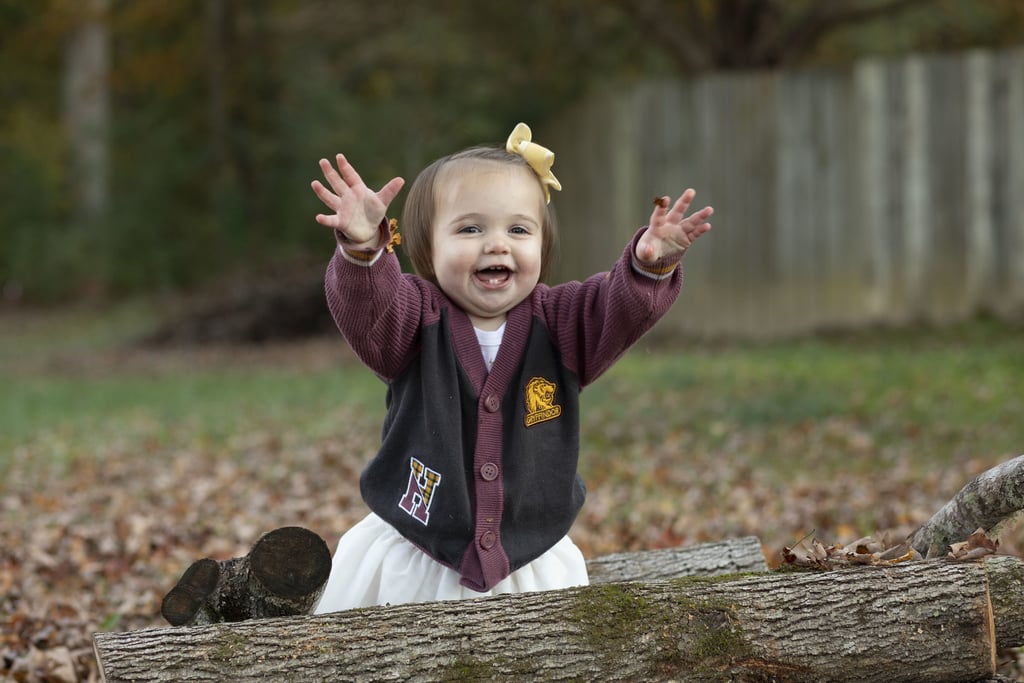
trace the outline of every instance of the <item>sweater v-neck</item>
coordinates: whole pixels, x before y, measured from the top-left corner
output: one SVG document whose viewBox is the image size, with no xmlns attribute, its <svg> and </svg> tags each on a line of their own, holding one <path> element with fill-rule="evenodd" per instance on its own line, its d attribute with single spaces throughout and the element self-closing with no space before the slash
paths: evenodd
<svg viewBox="0 0 1024 683">
<path fill-rule="evenodd" d="M 487 369 L 472 322 L 465 312 L 453 304 L 451 306 L 450 324 L 453 343 L 459 362 L 469 379 L 478 397 L 485 392 L 504 395 L 515 369 L 511 364 L 521 356 L 526 344 L 530 326 L 533 294 L 509 311 L 506 321 L 503 338 L 490 372 Z"/>
</svg>

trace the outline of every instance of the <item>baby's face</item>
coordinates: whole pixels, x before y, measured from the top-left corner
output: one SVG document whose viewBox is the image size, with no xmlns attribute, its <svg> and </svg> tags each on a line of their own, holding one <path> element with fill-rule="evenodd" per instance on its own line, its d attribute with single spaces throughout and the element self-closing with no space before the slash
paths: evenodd
<svg viewBox="0 0 1024 683">
<path fill-rule="evenodd" d="M 442 290 L 467 313 L 476 327 L 487 330 L 498 329 L 509 311 L 526 297 L 538 283 L 542 258 L 544 202 L 543 191 L 535 175 L 527 168 L 494 162 L 456 163 L 438 178 L 435 193 L 437 204 L 432 233 L 433 271 Z"/>
</svg>

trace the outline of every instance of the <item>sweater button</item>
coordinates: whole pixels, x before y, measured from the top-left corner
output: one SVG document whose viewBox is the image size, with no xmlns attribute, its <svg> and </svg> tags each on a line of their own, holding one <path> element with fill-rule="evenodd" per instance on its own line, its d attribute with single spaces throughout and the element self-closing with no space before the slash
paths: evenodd
<svg viewBox="0 0 1024 683">
<path fill-rule="evenodd" d="M 488 462 L 481 466 L 480 471 L 481 477 L 487 482 L 493 481 L 499 476 L 499 469 L 496 464 Z"/>
<path fill-rule="evenodd" d="M 484 406 L 487 411 L 493 413 L 498 411 L 500 407 L 500 400 L 498 396 L 494 394 L 488 394 L 484 400 Z"/>
<path fill-rule="evenodd" d="M 493 531 L 487 530 L 480 536 L 479 541 L 480 546 L 485 550 L 490 550 L 496 543 L 496 536 Z"/>
</svg>

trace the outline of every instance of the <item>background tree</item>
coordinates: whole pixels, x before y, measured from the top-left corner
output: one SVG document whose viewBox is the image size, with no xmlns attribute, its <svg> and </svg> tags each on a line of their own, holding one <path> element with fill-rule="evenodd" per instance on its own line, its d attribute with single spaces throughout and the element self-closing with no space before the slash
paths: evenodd
<svg viewBox="0 0 1024 683">
<path fill-rule="evenodd" d="M 107 174 L 81 174 L 69 163 L 75 144 L 62 114 L 61 85 L 83 61 L 65 60 L 62 48 L 82 25 L 84 4 L 65 0 L 0 0 L 0 94 L 7 106 L 0 110 L 0 220 L 6 235 L 0 246 L 0 283 L 7 299 L 38 301 L 130 292 L 187 290 L 216 278 L 323 260 L 324 236 L 303 219 L 317 210 L 307 185 L 317 158 L 341 149 L 357 160 L 369 179 L 411 174 L 440 153 L 476 141 L 501 141 L 510 120 L 528 120 L 538 125 L 588 91 L 635 79 L 690 74 L 707 69 L 836 63 L 862 54 L 1008 43 L 1024 29 L 1024 8 L 1012 0 L 719 0 L 526 0 L 520 2 L 440 0 L 429 5 L 390 0 L 363 3 L 287 0 L 247 3 L 236 0 L 186 0 L 179 2 L 105 0 L 110 51 L 108 127 L 97 128 Z M 69 232 L 87 193 L 73 187 L 88 175 L 93 198 L 107 176 L 110 190 L 102 219 L 86 235 Z M 231 282 L 252 283 L 236 275 Z"/>
<path fill-rule="evenodd" d="M 63 86 L 63 123 L 66 133 L 69 156 L 69 172 L 74 208 L 74 222 L 92 228 L 102 219 L 107 209 L 109 191 L 108 182 L 109 148 L 108 137 L 110 113 L 109 97 L 110 39 L 106 20 L 107 0 L 90 0 L 79 5 L 80 15 L 66 40 Z"/>
</svg>

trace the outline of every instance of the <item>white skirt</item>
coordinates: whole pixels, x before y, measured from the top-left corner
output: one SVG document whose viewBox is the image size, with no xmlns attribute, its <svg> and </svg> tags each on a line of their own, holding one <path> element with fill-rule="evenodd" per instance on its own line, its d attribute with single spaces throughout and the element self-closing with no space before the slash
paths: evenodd
<svg viewBox="0 0 1024 683">
<path fill-rule="evenodd" d="M 369 606 L 470 598 L 510 593 L 550 590 L 588 584 L 586 565 L 581 552 L 568 536 L 564 537 L 553 547 L 537 559 L 512 573 L 489 591 L 481 593 L 461 585 L 459 573 L 439 563 L 404 538 L 391 526 L 374 513 L 371 513 L 341 537 L 333 559 L 331 572 L 323 594 L 315 610 L 319 614 Z"/>
</svg>

